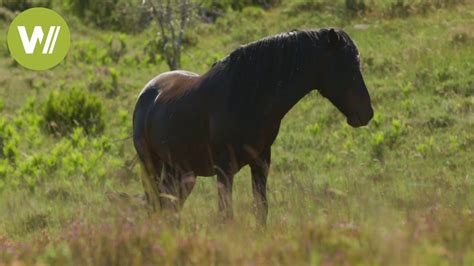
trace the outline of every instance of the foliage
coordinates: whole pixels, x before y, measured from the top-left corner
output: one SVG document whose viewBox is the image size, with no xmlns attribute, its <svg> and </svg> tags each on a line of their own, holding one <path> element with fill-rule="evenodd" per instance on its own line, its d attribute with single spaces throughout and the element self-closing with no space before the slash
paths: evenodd
<svg viewBox="0 0 474 266">
<path fill-rule="evenodd" d="M 19 153 L 18 150 L 19 137 L 17 132 L 15 128 L 11 125 L 9 125 L 5 119 L 1 119 L 0 122 L 0 159 L 2 158 L 7 160 L 11 162 L 14 162 Z"/>
<path fill-rule="evenodd" d="M 228 9 L 240 10 L 246 7 L 251 6 L 258 6 L 264 8 L 268 8 L 276 5 L 280 3 L 282 1 L 278 0 L 226 0 L 222 1 L 214 0 L 204 0 L 203 3 L 204 8 L 212 10 L 225 11 Z"/>
<path fill-rule="evenodd" d="M 139 3 L 141 1 L 111 0 L 66 0 L 64 4 L 68 10 L 80 17 L 85 23 L 91 23 L 99 28 L 124 31 L 134 33 L 142 31 L 151 21 L 150 13 Z"/>
<path fill-rule="evenodd" d="M 346 9 L 349 11 L 358 14 L 362 14 L 364 13 L 366 9 L 366 5 L 364 0 L 347 0 L 345 1 Z"/>
<path fill-rule="evenodd" d="M 47 7 L 47 8 L 51 7 L 52 0 L 1 0 L 1 7 L 4 7 L 12 11 L 21 11 L 34 7 Z"/>
<path fill-rule="evenodd" d="M 312 11 L 328 9 L 336 10 L 341 13 L 345 14 L 363 16 L 371 15 L 386 18 L 405 17 L 417 14 L 424 14 L 433 10 L 451 7 L 457 5 L 462 4 L 466 0 L 421 0 L 417 1 L 405 0 L 387 0 L 383 1 L 373 0 L 346 0 L 342 1 L 318 0 L 296 0 L 294 1 L 289 1 L 287 7 L 286 12 L 291 13 L 303 12 L 306 10 L 314 10 Z"/>
<path fill-rule="evenodd" d="M 99 134 L 103 131 L 105 126 L 104 115 L 104 110 L 100 100 L 93 95 L 90 95 L 79 89 L 74 88 L 66 92 L 67 91 L 53 91 L 49 96 L 45 104 L 43 114 L 45 125 L 49 132 L 62 135 L 70 133 L 77 127 L 81 127 L 88 134 Z"/>
<path fill-rule="evenodd" d="M 434 9 L 444 8 L 464 2 L 464 0 L 434 0 L 418 1 L 396 0 L 388 1 L 384 3 L 385 5 L 383 6 L 385 15 L 391 17 L 403 17 L 407 16 L 411 14 L 422 14 Z"/>
<path fill-rule="evenodd" d="M 0 20 L 3 20 L 9 22 L 13 20 L 15 16 L 13 12 L 8 9 L 4 7 L 0 7 Z"/>
</svg>

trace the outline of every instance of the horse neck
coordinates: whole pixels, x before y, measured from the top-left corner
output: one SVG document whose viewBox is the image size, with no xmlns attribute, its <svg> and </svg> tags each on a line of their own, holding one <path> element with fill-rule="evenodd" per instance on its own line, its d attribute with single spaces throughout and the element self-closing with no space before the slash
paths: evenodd
<svg viewBox="0 0 474 266">
<path fill-rule="evenodd" d="M 282 68 L 276 73 L 266 73 L 267 76 L 283 80 L 282 86 L 271 86 L 276 83 L 270 80 L 266 86 L 273 92 L 269 93 L 271 98 L 265 107 L 265 116 L 280 120 L 289 112 L 291 108 L 299 102 L 304 96 L 317 87 L 317 82 L 320 81 L 320 71 L 324 64 L 324 56 L 325 51 L 321 48 L 312 45 L 312 40 L 303 38 L 300 38 L 301 44 L 296 47 L 292 57 L 288 58 L 290 63 L 286 64 L 282 64 Z M 279 52 L 274 56 L 279 56 Z M 282 51 L 283 54 L 288 51 Z M 274 63 L 270 61 L 269 64 Z"/>
<path fill-rule="evenodd" d="M 254 112 L 258 116 L 262 114 L 265 119 L 274 120 L 281 120 L 290 109 L 301 99 L 315 87 L 315 75 L 318 71 L 315 67 L 315 53 L 322 52 L 313 50 L 310 40 L 301 40 L 304 42 L 288 47 L 282 47 L 279 43 L 275 43 L 255 48 L 252 52 L 248 53 L 244 51 L 238 54 L 244 58 L 231 62 L 227 68 L 230 70 L 225 72 L 225 76 L 231 81 L 230 92 L 231 101 L 235 106 L 230 109 L 245 113 Z M 223 62 L 224 69 L 227 63 Z"/>
<path fill-rule="evenodd" d="M 311 91 L 316 88 L 315 77 L 317 71 L 311 64 L 307 63 L 300 66 L 284 87 L 278 88 L 274 88 L 273 98 L 268 102 L 265 108 L 265 113 L 267 117 L 271 117 L 280 121 L 291 109 L 295 105 L 305 96 Z"/>
<path fill-rule="evenodd" d="M 273 92 L 268 94 L 271 95 L 269 100 L 264 108 L 266 117 L 270 117 L 281 120 L 291 109 L 294 106 L 305 96 L 310 92 L 318 87 L 318 83 L 321 81 L 321 77 L 320 73 L 321 67 L 325 65 L 323 53 L 323 50 L 314 50 L 312 55 L 303 56 L 302 60 L 291 68 L 293 72 L 291 72 L 290 76 L 286 78 L 286 82 L 283 86 L 279 87 L 269 87 Z"/>
</svg>

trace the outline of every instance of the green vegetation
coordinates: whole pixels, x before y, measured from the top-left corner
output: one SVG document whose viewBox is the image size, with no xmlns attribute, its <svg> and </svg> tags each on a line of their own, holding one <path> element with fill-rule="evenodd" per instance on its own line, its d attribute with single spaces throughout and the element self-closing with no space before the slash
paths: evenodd
<svg viewBox="0 0 474 266">
<path fill-rule="evenodd" d="M 132 167 L 135 154 L 131 139 L 124 139 L 131 135 L 131 117 L 136 97 L 143 85 L 156 74 L 167 70 L 166 64 L 152 46 L 157 40 L 153 24 L 139 31 L 115 25 L 105 27 L 86 16 L 73 10 L 70 1 L 43 1 L 61 12 L 68 22 L 72 33 L 71 51 L 65 61 L 50 71 L 36 72 L 23 69 L 10 58 L 6 44 L 6 34 L 1 35 L 0 62 L 0 264 L 109 265 L 282 265 L 474 265 L 474 115 L 474 3 L 469 0 L 390 0 L 378 1 L 280 0 L 267 5 L 265 1 L 243 1 L 237 6 L 227 3 L 212 22 L 198 23 L 187 34 L 181 63 L 185 69 L 203 73 L 215 62 L 243 43 L 293 28 L 341 27 L 347 31 L 357 43 L 361 54 L 364 76 L 373 100 L 376 116 L 367 128 L 350 129 L 342 115 L 316 92 L 305 97 L 284 119 L 279 136 L 273 148 L 273 160 L 269 180 L 269 218 L 267 231 L 258 231 L 252 212 L 252 198 L 249 169 L 243 168 L 236 178 L 234 188 L 235 222 L 223 225 L 217 216 L 217 195 L 214 178 L 199 178 L 197 186 L 186 203 L 179 226 L 170 223 L 165 216 L 149 217 L 143 204 L 139 167 Z M 5 0 L 0 11 L 0 27 L 6 32 L 11 14 Z"/>
<path fill-rule="evenodd" d="M 79 90 L 74 88 L 67 92 L 68 93 L 54 91 L 50 94 L 46 102 L 43 116 L 45 127 L 52 133 L 64 134 L 72 132 L 76 128 L 82 128 L 87 133 L 102 133 L 105 123 L 103 118 L 104 110 L 99 99 L 93 95 L 91 96 L 82 90 Z"/>
</svg>

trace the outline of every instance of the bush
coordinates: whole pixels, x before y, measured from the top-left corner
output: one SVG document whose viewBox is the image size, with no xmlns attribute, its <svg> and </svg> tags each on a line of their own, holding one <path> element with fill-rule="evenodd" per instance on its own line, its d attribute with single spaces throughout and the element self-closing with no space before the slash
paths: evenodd
<svg viewBox="0 0 474 266">
<path fill-rule="evenodd" d="M 224 14 L 229 10 L 235 10 L 240 11 L 246 7 L 253 6 L 259 7 L 267 9 L 280 3 L 282 0 L 204 0 L 201 7 L 200 14 L 203 19 L 210 22 L 215 22 L 217 18 Z"/>
<path fill-rule="evenodd" d="M 106 29 L 117 30 L 128 32 L 140 32 L 151 23 L 151 15 L 149 10 L 140 5 L 140 1 L 110 0 L 67 0 L 65 3 L 66 8 L 86 22 L 89 22 L 100 28 Z"/>
<path fill-rule="evenodd" d="M 19 153 L 18 151 L 19 135 L 16 129 L 4 119 L 0 119 L 0 159 L 8 159 L 10 162 L 14 162 L 16 158 Z"/>
<path fill-rule="evenodd" d="M 88 84 L 88 89 L 93 92 L 105 92 L 107 96 L 116 96 L 119 90 L 118 79 L 119 75 L 118 71 L 114 68 L 101 67 L 96 69 L 95 73 L 89 78 L 90 82 Z"/>
<path fill-rule="evenodd" d="M 12 11 L 4 7 L 0 7 L 0 20 L 2 20 L 8 22 L 12 21 L 14 19 L 15 15 Z"/>
<path fill-rule="evenodd" d="M 261 8 L 257 7 L 246 7 L 240 12 L 235 11 L 231 11 L 227 12 L 226 16 L 221 17 L 216 20 L 215 27 L 217 29 L 221 32 L 227 32 L 226 37 L 224 40 L 224 44 L 235 43 L 233 44 L 247 43 L 259 38 L 268 34 L 268 28 L 261 25 L 257 23 L 249 24 L 245 27 L 234 27 L 237 25 L 250 21 L 258 19 L 262 16 L 264 12 Z"/>
<path fill-rule="evenodd" d="M 280 0 L 205 0 L 202 5 L 206 8 L 211 9 L 224 10 L 224 11 L 230 8 L 235 10 L 239 10 L 245 8 L 243 7 L 252 6 L 259 6 L 264 8 L 268 8 L 277 4 L 280 3 Z"/>
<path fill-rule="evenodd" d="M 303 12 L 307 10 L 317 11 L 321 10 L 325 6 L 327 6 L 325 2 L 322 0 L 295 0 L 288 3 L 288 6 L 285 10 L 285 14 L 286 13 L 290 15 L 296 15 L 301 12 Z"/>
<path fill-rule="evenodd" d="M 363 14 L 366 10 L 366 5 L 364 0 L 346 0 L 345 3 L 346 9 L 350 12 L 354 14 Z"/>
<path fill-rule="evenodd" d="M 383 11 L 384 16 L 389 17 L 405 17 L 411 15 L 420 14 L 424 14 L 430 11 L 442 8 L 446 8 L 454 6 L 462 3 L 466 0 L 423 0 L 419 1 L 397 0 L 390 0 L 392 1 L 383 2 L 382 6 L 384 6 Z"/>
<path fill-rule="evenodd" d="M 51 93 L 45 105 L 43 114 L 45 126 L 50 133 L 62 135 L 72 133 L 76 127 L 81 127 L 86 134 L 97 134 L 102 133 L 105 127 L 104 114 L 104 109 L 99 99 L 94 96 L 77 89 L 73 89 L 67 92 L 61 92 L 55 91 Z"/>
<path fill-rule="evenodd" d="M 45 7 L 49 8 L 51 5 L 52 0 L 1 0 L 1 6 L 13 11 L 21 11 L 34 7 Z"/>
<path fill-rule="evenodd" d="M 126 36 L 123 34 L 121 34 L 117 36 L 110 36 L 108 39 L 107 43 L 109 48 L 108 49 L 108 56 L 112 59 L 114 63 L 117 63 L 124 54 L 126 54 L 127 48 L 126 40 Z"/>
</svg>

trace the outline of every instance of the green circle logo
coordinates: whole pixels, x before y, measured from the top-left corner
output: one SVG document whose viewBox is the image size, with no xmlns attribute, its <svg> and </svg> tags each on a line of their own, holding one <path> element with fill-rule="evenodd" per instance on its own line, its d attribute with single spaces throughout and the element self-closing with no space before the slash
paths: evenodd
<svg viewBox="0 0 474 266">
<path fill-rule="evenodd" d="M 66 22 L 61 16 L 54 11 L 46 8 L 31 8 L 19 14 L 12 22 L 9 28 L 7 38 L 8 45 L 11 55 L 18 63 L 26 68 L 34 70 L 44 70 L 49 69 L 59 64 L 65 58 L 70 46 L 70 32 Z"/>
</svg>

